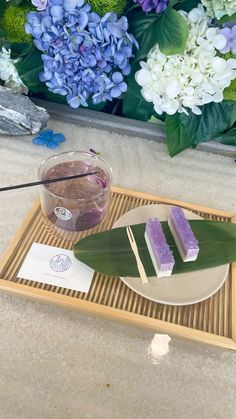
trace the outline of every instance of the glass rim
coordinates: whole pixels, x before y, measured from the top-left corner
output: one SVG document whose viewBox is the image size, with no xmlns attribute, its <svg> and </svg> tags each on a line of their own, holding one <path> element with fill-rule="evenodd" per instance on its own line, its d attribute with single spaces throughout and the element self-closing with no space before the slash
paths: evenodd
<svg viewBox="0 0 236 419">
<path fill-rule="evenodd" d="M 104 163 L 106 167 L 106 171 L 108 176 L 108 181 L 109 179 L 107 186 L 100 192 L 99 192 L 91 198 L 75 198 L 65 197 L 61 195 L 56 194 L 50 191 L 46 186 L 47 185 L 40 185 L 40 187 L 44 189 L 46 192 L 55 197 L 56 197 L 67 200 L 76 201 L 80 201 L 85 202 L 92 201 L 104 195 L 110 188 L 111 183 L 112 179 L 112 169 L 105 159 L 94 153 L 88 151 L 80 150 L 71 150 L 55 154 L 43 160 L 39 167 L 38 172 L 38 177 L 39 181 L 43 180 L 43 178 L 41 171 L 43 170 L 43 166 L 44 166 L 51 160 L 56 157 L 59 157 L 65 155 L 78 153 L 87 156 L 95 158 L 98 161 L 100 161 Z"/>
</svg>

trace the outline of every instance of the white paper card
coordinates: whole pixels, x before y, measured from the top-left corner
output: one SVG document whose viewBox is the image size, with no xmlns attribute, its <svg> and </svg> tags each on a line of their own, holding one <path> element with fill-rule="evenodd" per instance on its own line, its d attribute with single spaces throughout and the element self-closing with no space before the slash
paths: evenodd
<svg viewBox="0 0 236 419">
<path fill-rule="evenodd" d="M 94 270 L 76 259 L 72 251 L 37 243 L 33 243 L 18 273 L 18 277 L 56 286 L 67 288 L 86 293 L 88 292 L 93 278 Z"/>
</svg>

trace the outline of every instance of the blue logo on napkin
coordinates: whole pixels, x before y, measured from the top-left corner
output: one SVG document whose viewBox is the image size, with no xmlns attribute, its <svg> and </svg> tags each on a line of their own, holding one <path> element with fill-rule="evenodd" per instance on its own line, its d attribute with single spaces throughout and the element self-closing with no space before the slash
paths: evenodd
<svg viewBox="0 0 236 419">
<path fill-rule="evenodd" d="M 56 272 L 63 272 L 67 271 L 70 267 L 72 262 L 69 256 L 61 254 L 57 255 L 55 255 L 50 261 L 50 268 Z"/>
</svg>

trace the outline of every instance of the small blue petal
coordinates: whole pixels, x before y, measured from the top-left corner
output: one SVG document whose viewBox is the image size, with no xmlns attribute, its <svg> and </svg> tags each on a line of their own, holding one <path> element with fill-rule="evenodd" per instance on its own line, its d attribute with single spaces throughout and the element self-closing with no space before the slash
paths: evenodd
<svg viewBox="0 0 236 419">
<path fill-rule="evenodd" d="M 27 21 L 31 24 L 33 24 L 36 20 L 37 22 L 37 12 L 29 12 L 27 15 Z"/>
<path fill-rule="evenodd" d="M 78 0 L 76 1 L 77 7 L 82 7 L 84 3 L 84 0 Z M 89 5 L 85 5 L 84 9 L 88 12 L 90 10 L 90 6 Z"/>
<path fill-rule="evenodd" d="M 26 23 L 25 26 L 25 32 L 30 35 L 32 34 L 32 26 L 28 23 Z"/>
<path fill-rule="evenodd" d="M 63 12 L 64 14 L 63 8 L 62 6 L 58 6 L 54 5 L 55 6 L 52 6 L 50 10 L 51 14 L 51 16 L 55 19 L 59 20 L 63 18 Z"/>
<path fill-rule="evenodd" d="M 53 134 L 53 130 L 49 129 L 45 130 L 44 130 L 39 133 L 39 135 L 40 137 L 46 139 L 44 140 L 49 140 L 51 139 Z"/>
<path fill-rule="evenodd" d="M 111 89 L 111 93 L 110 91 L 112 97 L 115 98 L 116 98 L 120 96 L 121 92 L 119 89 L 120 88 L 115 87 Z"/>
<path fill-rule="evenodd" d="M 119 88 L 121 92 L 126 92 L 128 87 L 126 83 L 124 82 L 120 82 L 122 83 L 119 83 L 117 87 Z"/>
<path fill-rule="evenodd" d="M 86 26 L 88 22 L 88 18 L 89 20 L 87 13 L 83 12 L 82 11 L 79 17 L 78 22 L 80 29 L 84 29 Z"/>
<path fill-rule="evenodd" d="M 38 39 L 39 38 L 40 38 L 43 32 L 41 25 L 34 25 L 33 28 L 32 34 L 34 38 Z"/>
<path fill-rule="evenodd" d="M 116 52 L 114 56 L 114 58 L 117 65 L 118 63 L 118 65 L 122 63 L 125 57 L 121 52 Z"/>
<path fill-rule="evenodd" d="M 114 23 L 108 22 L 107 27 L 107 29 L 109 33 L 110 34 L 118 38 L 121 38 L 122 36 L 122 29 L 118 23 L 116 22 Z"/>
<path fill-rule="evenodd" d="M 52 134 L 53 132 L 53 130 L 51 129 L 46 129 L 41 131 L 40 130 L 40 134 Z"/>
<path fill-rule="evenodd" d="M 51 79 L 52 78 L 52 74 L 47 68 L 45 72 L 43 72 L 39 73 L 39 79 L 41 82 L 45 82 Z"/>
<path fill-rule="evenodd" d="M 57 142 L 51 141 L 47 141 L 47 147 L 51 149 L 54 149 L 60 146 L 59 145 Z"/>
<path fill-rule="evenodd" d="M 64 9 L 69 12 L 73 10 L 74 9 L 75 9 L 77 1 L 75 0 L 64 0 Z"/>
<path fill-rule="evenodd" d="M 63 142 L 65 141 L 65 137 L 64 134 L 60 133 L 55 133 L 54 135 L 53 133 L 52 140 L 52 141 L 57 142 Z"/>
<path fill-rule="evenodd" d="M 123 82 L 123 77 L 121 73 L 119 72 L 114 72 L 112 76 L 112 79 L 115 84 L 117 84 Z"/>
<path fill-rule="evenodd" d="M 81 102 L 79 97 L 77 96 L 73 97 L 68 100 L 69 105 L 73 108 L 75 108 L 75 109 L 79 107 Z"/>
<path fill-rule="evenodd" d="M 46 139 L 43 138 L 39 136 L 37 136 L 32 139 L 33 144 L 40 145 L 46 145 L 47 142 Z"/>
<path fill-rule="evenodd" d="M 123 75 L 127 76 L 128 75 L 129 75 L 131 71 L 131 67 L 130 64 L 127 64 L 122 70 Z"/>
</svg>

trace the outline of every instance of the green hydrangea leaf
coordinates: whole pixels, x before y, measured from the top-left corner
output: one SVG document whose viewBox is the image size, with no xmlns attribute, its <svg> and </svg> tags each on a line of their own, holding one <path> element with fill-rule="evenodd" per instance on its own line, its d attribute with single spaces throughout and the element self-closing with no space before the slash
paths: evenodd
<svg viewBox="0 0 236 419">
<path fill-rule="evenodd" d="M 182 151 L 192 146 L 192 141 L 183 125 L 182 125 L 179 112 L 174 115 L 167 115 L 165 119 L 165 128 L 167 145 L 170 156 L 172 157 L 176 155 Z"/>
<path fill-rule="evenodd" d="M 196 115 L 189 111 L 189 115 L 184 114 L 180 114 L 180 120 L 193 144 L 196 145 L 200 143 L 215 139 L 217 137 L 222 133 L 231 127 L 232 122 L 231 117 L 234 107 L 233 103 L 225 101 L 219 103 L 210 103 L 201 107 L 202 115 Z"/>
<path fill-rule="evenodd" d="M 7 7 L 7 3 L 6 0 L 0 0 L 0 18 L 2 18 Z"/>
<path fill-rule="evenodd" d="M 28 87 L 31 92 L 38 93 L 47 91 L 46 85 L 39 81 L 39 74 L 43 69 L 43 64 L 40 52 L 36 48 L 32 46 L 30 53 L 26 57 L 22 58 L 19 62 L 15 64 L 19 75 L 24 84 Z"/>
<path fill-rule="evenodd" d="M 226 15 L 221 18 L 221 19 L 217 22 L 221 24 L 229 22 L 235 22 L 236 20 L 236 13 L 234 13 L 234 14 L 230 16 Z"/>
<path fill-rule="evenodd" d="M 26 1 L 24 0 L 10 0 L 10 4 L 15 5 L 13 6 L 17 6 L 21 4 L 22 3 L 26 3 Z"/>
<path fill-rule="evenodd" d="M 135 55 L 135 61 L 146 59 L 147 56 L 150 50 L 158 43 L 161 51 L 165 54 L 170 55 L 184 52 L 189 33 L 188 25 L 185 19 L 181 14 L 174 10 L 169 6 L 165 12 L 160 15 L 153 13 L 149 13 L 147 14 L 141 11 L 133 14 L 129 21 L 130 27 L 130 31 L 136 38 L 139 44 L 139 49 Z"/>
<path fill-rule="evenodd" d="M 24 57 L 28 55 L 31 51 L 32 47 L 32 44 L 30 43 L 12 43 L 8 45 L 11 50 L 11 58 L 15 58 L 13 59 Z"/>
<path fill-rule="evenodd" d="M 186 20 L 180 13 L 173 9 L 169 6 L 166 11 L 166 12 L 161 15 L 158 21 L 158 28 L 156 28 L 156 36 L 157 42 L 162 53 L 167 55 L 180 54 L 184 53 L 186 45 L 187 40 L 189 35 L 189 29 Z"/>
<path fill-rule="evenodd" d="M 187 12 L 190 12 L 193 8 L 197 7 L 200 2 L 200 0 L 183 0 L 175 2 L 177 3 L 175 8 L 177 9 L 175 10 L 183 10 Z"/>
<path fill-rule="evenodd" d="M 123 99 L 123 114 L 128 117 L 140 120 L 147 121 L 150 119 L 154 111 L 154 107 L 152 103 L 146 101 L 143 97 L 141 93 L 141 87 L 137 83 L 134 76 L 137 66 L 135 67 L 130 75 L 127 80 L 128 85 L 128 89 Z"/>
<path fill-rule="evenodd" d="M 159 22 L 160 17 L 155 13 L 149 13 L 147 14 L 142 11 L 136 12 L 138 13 L 133 13 L 129 21 L 129 31 L 134 35 L 137 40 L 139 44 L 139 50 L 135 54 L 135 61 L 146 59 L 149 52 L 154 46 L 158 41 L 158 31 L 157 29 Z"/>
<path fill-rule="evenodd" d="M 236 146 L 236 128 L 232 128 L 232 129 L 228 131 L 220 136 L 214 139 L 217 141 L 223 144 L 232 146 Z"/>
<path fill-rule="evenodd" d="M 5 30 L 1 28 L 0 29 L 0 39 L 3 38 L 5 38 L 6 34 Z"/>
</svg>

